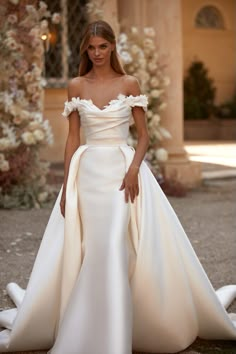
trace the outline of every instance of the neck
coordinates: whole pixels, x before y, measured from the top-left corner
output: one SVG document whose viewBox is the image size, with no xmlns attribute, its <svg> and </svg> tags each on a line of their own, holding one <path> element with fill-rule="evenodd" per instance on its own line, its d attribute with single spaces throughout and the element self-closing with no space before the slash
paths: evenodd
<svg viewBox="0 0 236 354">
<path fill-rule="evenodd" d="M 96 79 L 101 81 L 105 79 L 112 78 L 110 77 L 114 76 L 114 70 L 110 67 L 112 66 L 105 66 L 103 67 L 93 67 L 91 71 L 92 76 Z"/>
</svg>

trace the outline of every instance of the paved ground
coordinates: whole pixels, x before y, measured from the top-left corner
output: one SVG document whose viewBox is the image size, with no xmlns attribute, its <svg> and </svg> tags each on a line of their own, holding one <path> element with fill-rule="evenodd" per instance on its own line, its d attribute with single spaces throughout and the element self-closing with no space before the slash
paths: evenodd
<svg viewBox="0 0 236 354">
<path fill-rule="evenodd" d="M 236 224 L 236 179 L 207 180 L 204 185 L 199 189 L 189 192 L 185 198 L 169 198 L 170 201 L 181 221 L 214 287 L 217 288 L 225 284 L 236 283 L 236 238 L 235 234 Z M 0 289 L 5 289 L 6 284 L 11 281 L 17 281 L 22 287 L 26 286 L 30 273 L 51 208 L 51 205 L 46 208 L 41 210 L 28 210 L 30 211 L 18 210 L 12 211 L 0 210 L 1 235 L 0 244 Z M 209 341 L 197 340 L 193 345 L 183 352 L 187 354 L 210 353 L 236 354 L 236 347 L 235 342 L 229 341 Z M 6 308 L 11 307 L 12 303 L 8 299 L 4 290 L 0 290 L 0 308 Z M 236 301 L 228 310 L 236 313 Z M 35 354 L 43 354 L 47 352 L 31 352 Z"/>
</svg>

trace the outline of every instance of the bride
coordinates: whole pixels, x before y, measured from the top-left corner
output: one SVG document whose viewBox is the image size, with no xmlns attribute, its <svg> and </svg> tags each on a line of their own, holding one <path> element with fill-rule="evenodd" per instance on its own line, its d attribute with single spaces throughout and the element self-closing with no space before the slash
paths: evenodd
<svg viewBox="0 0 236 354">
<path fill-rule="evenodd" d="M 175 353 L 189 346 L 197 336 L 207 339 L 236 339 L 235 319 L 224 310 L 233 300 L 236 294 L 236 285 L 226 286 L 215 292 L 210 283 L 177 217 L 147 166 L 143 160 L 148 146 L 148 137 L 145 119 L 147 97 L 141 94 L 137 80 L 125 73 L 118 59 L 114 34 L 110 26 L 105 21 L 96 21 L 89 25 L 81 42 L 79 77 L 72 79 L 68 87 L 68 97 L 63 114 L 69 121 L 69 131 L 65 152 L 65 167 L 64 182 L 54 207 L 43 237 L 27 288 L 23 290 L 15 283 L 7 284 L 8 293 L 17 307 L 0 313 L 0 352 L 36 350 L 46 350 L 52 354 L 131 354 L 133 350 L 154 353 Z M 138 143 L 136 151 L 127 144 L 129 125 L 135 122 L 138 135 Z M 84 145 L 80 145 L 80 125 L 83 129 L 86 140 Z"/>
</svg>

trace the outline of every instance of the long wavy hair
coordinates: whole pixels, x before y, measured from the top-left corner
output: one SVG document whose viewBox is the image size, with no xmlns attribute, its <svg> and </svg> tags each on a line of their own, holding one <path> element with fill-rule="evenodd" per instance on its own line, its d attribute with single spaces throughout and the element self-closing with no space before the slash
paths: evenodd
<svg viewBox="0 0 236 354">
<path fill-rule="evenodd" d="M 114 71 L 120 74 L 126 74 L 122 65 L 119 59 L 116 47 L 116 41 L 114 32 L 110 25 L 106 21 L 99 20 L 89 24 L 86 29 L 82 38 L 80 49 L 80 57 L 79 72 L 79 76 L 82 76 L 86 74 L 91 70 L 93 65 L 89 57 L 87 52 L 89 41 L 92 36 L 98 36 L 103 38 L 112 44 L 115 44 L 114 50 L 111 53 L 110 63 Z"/>
</svg>

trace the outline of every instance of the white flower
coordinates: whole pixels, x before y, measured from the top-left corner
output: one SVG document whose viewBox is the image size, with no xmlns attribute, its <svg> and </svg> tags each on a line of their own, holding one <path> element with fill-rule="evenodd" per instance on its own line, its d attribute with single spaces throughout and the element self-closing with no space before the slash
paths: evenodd
<svg viewBox="0 0 236 354">
<path fill-rule="evenodd" d="M 144 34 L 149 37 L 155 37 L 156 33 L 153 27 L 145 27 L 144 30 Z"/>
<path fill-rule="evenodd" d="M 131 28 L 131 32 L 133 35 L 137 35 L 138 33 L 139 32 L 137 27 L 132 26 Z"/>
<path fill-rule="evenodd" d="M 138 74 L 139 80 L 144 83 L 148 82 L 148 81 L 150 78 L 149 74 L 144 70 L 140 70 Z"/>
<path fill-rule="evenodd" d="M 16 50 L 18 46 L 15 40 L 16 39 L 14 39 L 11 37 L 10 37 L 6 39 L 4 43 L 5 43 L 7 47 L 11 50 Z"/>
<path fill-rule="evenodd" d="M 126 65 L 130 64 L 133 60 L 130 54 L 126 51 L 122 51 L 120 54 L 121 57 L 123 62 L 124 62 L 125 66 Z"/>
<path fill-rule="evenodd" d="M 32 122 L 30 122 L 28 126 L 29 130 L 33 131 L 34 130 L 40 128 L 40 124 L 38 122 L 34 121 Z"/>
<path fill-rule="evenodd" d="M 121 33 L 119 36 L 119 43 L 121 44 L 125 44 L 126 43 L 128 38 L 126 34 L 125 33 Z"/>
<path fill-rule="evenodd" d="M 42 9 L 47 10 L 48 5 L 43 1 L 40 1 L 39 4 L 40 9 Z"/>
<path fill-rule="evenodd" d="M 20 113 L 20 117 L 24 120 L 28 120 L 30 117 L 30 113 L 29 112 L 25 110 L 21 110 Z"/>
<path fill-rule="evenodd" d="M 159 130 L 155 128 L 153 132 L 153 134 L 157 140 L 161 140 L 159 141 L 163 140 L 163 138 L 159 131 L 157 131 Z"/>
<path fill-rule="evenodd" d="M 10 169 L 9 162 L 6 160 L 5 160 L 1 162 L 0 165 L 0 170 L 3 172 L 5 172 L 9 170 Z"/>
<path fill-rule="evenodd" d="M 5 159 L 5 157 L 3 153 L 0 153 L 0 163 L 2 163 Z"/>
<path fill-rule="evenodd" d="M 164 77 L 163 80 L 163 85 L 167 87 L 168 85 L 169 87 L 170 82 L 170 78 L 168 77 Z"/>
<path fill-rule="evenodd" d="M 152 39 L 150 38 L 145 38 L 143 42 L 144 47 L 146 47 L 152 49 L 156 46 L 155 45 Z"/>
<path fill-rule="evenodd" d="M 27 90 L 30 94 L 34 94 L 39 88 L 37 84 L 33 83 L 34 84 L 30 84 L 27 86 Z"/>
<path fill-rule="evenodd" d="M 17 21 L 17 16 L 14 14 L 10 14 L 7 18 L 7 22 L 9 22 L 11 24 L 15 24 Z"/>
<path fill-rule="evenodd" d="M 150 95 L 151 93 L 151 97 L 156 98 L 160 97 L 160 96 L 163 92 L 163 90 L 161 90 L 153 89 L 152 91 L 151 89 Z"/>
<path fill-rule="evenodd" d="M 61 20 L 61 17 L 59 13 L 54 13 L 52 16 L 52 23 L 57 24 L 59 24 Z"/>
<path fill-rule="evenodd" d="M 36 78 L 40 76 L 41 79 L 41 73 L 42 71 L 40 67 L 35 63 L 34 62 L 34 67 L 32 71 Z"/>
<path fill-rule="evenodd" d="M 2 151 L 6 150 L 11 146 L 11 142 L 9 138 L 0 138 L 0 150 Z"/>
<path fill-rule="evenodd" d="M 31 29 L 29 33 L 29 35 L 35 37 L 39 37 L 40 32 L 39 28 L 35 27 Z"/>
<path fill-rule="evenodd" d="M 48 21 L 46 20 L 42 20 L 40 26 L 42 30 L 46 30 L 48 27 Z"/>
<path fill-rule="evenodd" d="M 139 58 L 138 61 L 139 65 L 141 69 L 145 69 L 146 67 L 146 59 L 144 58 Z"/>
<path fill-rule="evenodd" d="M 46 177 L 45 176 L 41 176 L 38 182 L 39 186 L 44 186 L 46 183 Z"/>
<path fill-rule="evenodd" d="M 32 72 L 27 72 L 24 76 L 25 82 L 28 83 L 33 81 L 34 79 L 34 74 L 33 76 Z"/>
<path fill-rule="evenodd" d="M 43 116 L 41 112 L 36 112 L 34 115 L 34 120 L 38 122 L 38 123 L 43 122 Z"/>
<path fill-rule="evenodd" d="M 36 144 L 36 140 L 34 136 L 31 132 L 24 132 L 21 136 L 21 137 L 23 141 L 26 145 L 32 145 Z"/>
<path fill-rule="evenodd" d="M 153 114 L 154 113 L 150 110 L 147 110 L 147 116 L 148 118 L 152 118 Z"/>
<path fill-rule="evenodd" d="M 135 141 L 131 135 L 129 135 L 127 140 L 127 144 L 131 146 L 134 146 L 135 142 Z"/>
<path fill-rule="evenodd" d="M 33 102 L 38 102 L 41 96 L 42 95 L 38 92 L 37 92 L 33 94 L 31 99 L 32 99 Z"/>
<path fill-rule="evenodd" d="M 154 119 L 155 123 L 159 123 L 160 122 L 160 118 L 159 114 L 155 113 L 153 116 L 153 121 Z"/>
<path fill-rule="evenodd" d="M 164 110 L 167 106 L 168 105 L 164 102 L 162 102 L 159 107 L 159 110 L 162 110 L 160 111 Z"/>
<path fill-rule="evenodd" d="M 48 192 L 44 191 L 46 192 L 42 192 L 38 194 L 38 198 L 37 198 L 40 203 L 45 202 L 47 200 L 48 196 Z"/>
<path fill-rule="evenodd" d="M 130 51 L 131 49 L 131 53 L 135 54 L 134 55 L 140 52 L 140 47 L 138 45 L 134 44 L 132 45 Z"/>
<path fill-rule="evenodd" d="M 158 68 L 156 63 L 154 62 L 149 62 L 147 66 L 149 71 L 152 73 L 156 71 Z"/>
<path fill-rule="evenodd" d="M 160 126 L 159 125 L 159 130 L 163 137 L 167 139 L 170 139 L 172 137 L 168 130 L 167 131 L 164 127 Z"/>
<path fill-rule="evenodd" d="M 160 83 L 158 79 L 157 80 L 157 76 L 156 78 L 155 76 L 151 78 L 150 82 L 150 86 L 153 88 L 159 87 L 158 86 Z"/>
<path fill-rule="evenodd" d="M 16 116 L 15 118 L 14 116 L 13 123 L 17 125 L 18 125 L 22 123 L 22 118 L 20 116 Z"/>
<path fill-rule="evenodd" d="M 43 141 L 45 137 L 45 135 L 42 130 L 38 129 L 36 129 L 33 133 L 34 136 L 37 141 Z"/>
<path fill-rule="evenodd" d="M 166 149 L 162 148 L 158 148 L 155 153 L 155 155 L 158 161 L 163 162 L 167 161 L 168 157 L 168 153 Z"/>
<path fill-rule="evenodd" d="M 28 14 L 35 15 L 37 12 L 34 6 L 32 5 L 26 5 L 26 12 L 27 10 Z"/>
<path fill-rule="evenodd" d="M 16 31 L 14 30 L 8 30 L 6 33 L 6 37 L 14 37 L 16 35 Z"/>
</svg>

